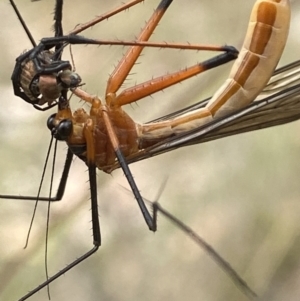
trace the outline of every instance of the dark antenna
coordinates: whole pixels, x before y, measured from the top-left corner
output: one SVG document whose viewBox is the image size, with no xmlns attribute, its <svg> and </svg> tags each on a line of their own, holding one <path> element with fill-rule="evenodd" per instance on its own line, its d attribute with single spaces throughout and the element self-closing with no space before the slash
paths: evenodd
<svg viewBox="0 0 300 301">
<path fill-rule="evenodd" d="M 18 9 L 13 0 L 10 0 L 10 2 L 15 12 L 27 35 L 32 44 L 33 47 L 36 47 L 37 45 L 27 26 L 24 21 L 24 20 L 21 15 Z"/>
</svg>

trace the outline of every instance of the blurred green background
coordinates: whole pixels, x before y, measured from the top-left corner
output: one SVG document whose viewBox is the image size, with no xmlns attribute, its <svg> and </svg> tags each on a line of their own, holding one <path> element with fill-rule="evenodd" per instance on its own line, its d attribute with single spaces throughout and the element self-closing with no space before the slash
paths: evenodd
<svg viewBox="0 0 300 301">
<path fill-rule="evenodd" d="M 292 124 L 241 135 L 178 150 L 130 166 L 143 197 L 153 200 L 162 182 L 168 177 L 167 185 L 159 200 L 162 205 L 191 227 L 218 251 L 244 278 L 263 300 L 300 300 L 300 204 L 299 121 Z M 154 234 L 149 232 L 133 197 L 125 193 L 119 185 L 128 186 L 122 172 L 118 170 L 109 175 L 98 172 L 98 195 L 103 247 L 96 254 L 50 285 L 52 300 L 94 301 L 155 300 L 247 300 L 210 257 L 161 215 L 158 221 L 158 231 Z M 8 1 L 0 0 L 1 59 L 0 164 L 1 175 L 0 194 L 36 195 L 50 137 L 45 121 L 52 112 L 38 112 L 13 94 L 10 78 L 16 57 L 31 46 Z M 28 248 L 23 250 L 33 209 L 33 202 L 0 200 L 0 300 L 9 301 L 16 300 L 45 280 L 44 261 L 46 216 L 47 204 L 39 204 Z M 165 41 L 235 45 L 238 49 L 242 43 L 253 1 L 176 0 L 170 7 L 152 37 L 152 41 Z M 75 158 L 64 200 L 51 206 L 49 249 L 49 268 L 52 275 L 89 249 L 92 245 L 88 180 L 85 164 Z M 227 76 L 231 64 L 221 67 L 126 107 L 126 111 L 137 121 L 145 122 L 210 96 Z M 108 76 L 126 49 L 122 47 L 72 46 L 76 71 L 82 76 L 87 91 L 103 97 Z M 202 60 L 212 54 L 188 51 L 146 49 L 124 85 L 128 88 L 138 82 L 188 66 Z M 85 36 L 103 39 L 134 39 L 158 3 L 149 0 L 84 32 Z M 36 40 L 52 35 L 54 1 L 15 1 Z M 66 33 L 76 25 L 117 6 L 122 1 L 64 1 L 64 28 Z M 292 11 L 291 32 L 280 65 L 299 59 L 300 39 L 300 1 L 291 1 Z M 60 144 L 55 184 L 59 181 L 67 146 Z M 47 300 L 46 290 L 42 290 L 29 300 Z M 49 179 L 45 180 L 44 195 L 47 194 Z M 71 56 L 67 47 L 64 53 L 65 60 Z"/>
</svg>

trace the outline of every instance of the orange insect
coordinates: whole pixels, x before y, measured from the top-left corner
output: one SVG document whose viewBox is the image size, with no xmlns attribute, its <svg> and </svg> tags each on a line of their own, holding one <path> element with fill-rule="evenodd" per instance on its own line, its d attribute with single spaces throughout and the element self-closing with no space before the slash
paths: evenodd
<svg viewBox="0 0 300 301">
<path fill-rule="evenodd" d="M 140 2 L 142 0 L 130 2 L 120 8 L 78 27 L 67 36 L 58 35 L 53 38 L 43 39 L 40 44 L 19 57 L 12 77 L 15 93 L 39 109 L 47 102 L 48 108 L 57 102 L 59 111 L 48 119 L 48 126 L 56 140 L 65 140 L 69 146 L 65 167 L 57 196 L 53 200 L 58 200 L 62 197 L 73 155 L 74 153 L 88 165 L 91 190 L 93 237 L 94 247 L 20 300 L 24 300 L 97 251 L 101 243 L 100 228 L 98 214 L 96 176 L 96 167 L 109 173 L 119 166 L 123 169 L 149 229 L 156 231 L 156 210 L 151 216 L 132 177 L 128 164 L 181 146 L 198 143 L 255 128 L 265 120 L 265 116 L 249 125 L 245 121 L 245 128 L 239 127 L 234 133 L 231 126 L 227 131 L 223 124 L 240 122 L 239 118 L 247 113 L 247 119 L 261 107 L 256 103 L 237 113 L 235 111 L 250 103 L 261 91 L 261 87 L 239 105 L 233 106 L 230 102 L 236 91 L 230 94 L 229 102 L 223 101 L 222 105 L 214 106 L 216 96 L 210 101 L 201 103 L 146 124 L 137 124 L 123 111 L 121 107 L 209 69 L 234 59 L 238 53 L 230 46 L 221 47 L 158 43 L 147 42 L 162 16 L 172 1 L 162 0 L 136 41 L 130 42 L 103 41 L 84 38 L 76 34 L 116 13 Z M 98 98 L 80 89 L 80 76 L 72 71 L 70 63 L 61 60 L 61 53 L 66 44 L 132 45 L 112 74 L 108 82 L 105 98 L 105 104 Z M 145 46 L 156 47 L 221 51 L 225 53 L 199 64 L 172 74 L 159 77 L 125 90 L 118 95 L 116 94 Z M 82 108 L 72 112 L 67 94 L 69 90 L 82 99 L 91 104 L 91 111 L 87 114 Z M 275 58 L 273 57 L 262 86 L 268 81 L 281 55 L 283 48 L 280 44 Z M 286 122 L 300 118 L 294 113 L 277 119 L 271 124 L 269 119 L 264 126 Z M 283 20 L 281 41 L 284 46 L 289 24 L 289 15 Z M 277 1 L 280 14 L 289 14 L 288 1 Z M 213 116 L 218 116 L 225 102 L 232 109 L 225 108 L 226 114 L 220 113 L 225 117 L 221 120 L 215 120 Z M 266 108 L 276 96 L 272 95 L 268 100 L 264 99 L 260 104 Z M 240 59 L 236 65 L 244 68 Z M 246 71 L 246 83 L 251 74 L 252 70 L 249 75 Z M 57 12 L 59 9 L 61 1 L 57 1 Z M 267 9 L 275 5 L 272 0 Z M 257 1 L 255 8 L 263 1 Z M 277 22 L 270 24 L 275 28 Z M 38 198 L 43 201 L 50 198 Z M 24 196 L 23 199 L 33 199 Z M 256 9 L 252 15 L 256 16 Z M 220 88 L 226 90 L 227 86 Z M 49 50 L 54 47 L 54 52 Z M 285 95 L 290 91 L 284 91 Z M 9 198 L 2 195 L 1 198 Z"/>
</svg>

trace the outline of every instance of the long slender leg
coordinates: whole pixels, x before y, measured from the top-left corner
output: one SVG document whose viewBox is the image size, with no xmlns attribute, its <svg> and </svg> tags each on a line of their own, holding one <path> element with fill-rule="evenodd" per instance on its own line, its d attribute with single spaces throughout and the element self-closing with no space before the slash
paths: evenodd
<svg viewBox="0 0 300 301">
<path fill-rule="evenodd" d="M 28 37 L 31 42 L 32 46 L 35 47 L 37 46 L 35 41 L 26 24 L 17 7 L 13 0 L 10 0 L 10 2 L 20 22 Z"/>
<path fill-rule="evenodd" d="M 56 195 L 50 199 L 47 197 L 39 197 L 38 200 L 43 201 L 53 202 L 61 200 L 64 194 L 67 181 L 72 161 L 73 157 L 73 153 L 69 150 L 68 150 L 65 162 L 64 167 L 61 178 Z M 29 196 L 9 195 L 0 195 L 1 200 L 2 199 L 6 199 L 25 200 L 31 200 L 36 201 L 38 197 L 34 196 Z"/>
<path fill-rule="evenodd" d="M 238 288 L 251 300 L 256 298 L 257 294 L 251 289 L 243 279 L 231 266 L 217 251 L 202 238 L 193 230 L 172 214 L 161 206 L 158 200 L 159 200 L 167 182 L 167 178 L 162 184 L 159 189 L 154 200 L 156 201 L 151 201 L 143 197 L 143 200 L 151 206 L 153 210 L 153 217 L 156 221 L 158 213 L 160 213 L 167 219 L 173 223 L 177 228 L 181 230 L 195 242 L 202 250 L 209 255 L 216 264 L 220 266 L 223 271 L 228 274 L 228 275 Z M 132 196 L 132 191 L 122 186 L 120 187 Z"/>
<path fill-rule="evenodd" d="M 111 93 L 115 93 L 120 87 L 124 81 L 140 54 L 144 47 L 138 46 L 134 46 L 129 49 L 110 76 L 107 86 L 106 91 L 106 95 Z M 144 28 L 141 32 L 137 40 L 140 41 L 147 41 L 153 32 L 163 15 L 166 11 L 169 6 L 172 2 L 172 0 L 162 0 L 146 24 Z"/>
<path fill-rule="evenodd" d="M 37 292 L 43 288 L 47 286 L 56 279 L 58 278 L 74 267 L 78 264 L 83 261 L 96 252 L 101 244 L 101 240 L 100 227 L 98 212 L 97 193 L 96 170 L 96 166 L 93 164 L 89 164 L 88 168 L 89 172 L 89 176 L 91 195 L 91 210 L 92 218 L 93 240 L 93 244 L 94 244 L 93 248 L 78 258 L 61 270 L 52 276 L 37 287 L 18 300 L 22 301 L 26 300 Z"/>
<path fill-rule="evenodd" d="M 257 295 L 238 274 L 225 259 L 224 259 L 203 239 L 194 231 L 177 218 L 171 214 L 166 210 L 158 203 L 152 203 L 153 209 L 153 214 L 159 212 L 163 215 L 173 223 L 193 240 L 203 249 L 204 249 L 207 254 L 211 256 L 214 261 L 218 264 L 225 273 L 227 273 L 232 280 L 235 284 L 249 299 L 253 300 L 257 298 Z"/>
<path fill-rule="evenodd" d="M 56 0 L 56 2 L 54 12 L 54 18 L 55 22 L 53 28 L 54 26 L 54 37 L 63 36 L 62 19 L 63 1 L 64 0 Z"/>
<path fill-rule="evenodd" d="M 76 28 L 69 32 L 69 35 L 73 34 L 77 34 L 85 30 L 86 29 L 91 27 L 101 22 L 102 21 L 107 19 L 114 15 L 115 15 L 135 5 L 144 1 L 145 0 L 132 0 L 134 1 L 129 1 L 129 2 L 122 5 L 117 8 L 114 9 L 99 16 L 98 16 L 91 20 L 83 24 L 80 24 L 76 26 Z"/>
<path fill-rule="evenodd" d="M 202 50 L 211 51 L 226 52 L 239 53 L 234 47 L 230 46 L 220 46 L 204 44 L 173 43 L 161 42 L 154 42 L 135 40 L 130 41 L 116 40 L 91 39 L 83 36 L 73 35 L 68 35 L 59 37 L 45 38 L 41 39 L 40 44 L 34 48 L 19 56 L 18 59 L 20 61 L 24 61 L 24 59 L 28 57 L 32 58 L 37 56 L 39 53 L 47 48 L 49 48 L 55 44 L 61 43 L 78 45 L 83 44 L 104 46 L 102 45 L 117 46 L 127 46 L 140 47 L 163 48 L 168 49 L 191 50 Z M 62 69 L 61 65 L 59 69 L 52 71 L 58 71 Z"/>
<path fill-rule="evenodd" d="M 232 47 L 224 46 L 217 50 L 226 51 L 226 52 L 205 61 L 179 71 L 155 78 L 130 88 L 124 90 L 116 97 L 112 99 L 109 103 L 111 106 L 116 105 L 121 106 L 129 104 L 154 93 L 176 84 L 196 75 L 208 70 L 226 63 L 236 58 L 239 52 Z"/>
<path fill-rule="evenodd" d="M 103 117 L 111 143 L 115 152 L 116 156 L 123 171 L 126 177 L 134 195 L 137 201 L 141 211 L 148 226 L 149 230 L 156 231 L 157 227 L 156 222 L 156 213 L 152 218 L 146 206 L 142 197 L 134 180 L 125 158 L 120 149 L 118 139 L 115 132 L 110 120 L 106 107 L 102 106 Z"/>
<path fill-rule="evenodd" d="M 55 37 L 59 37 L 63 36 L 62 18 L 63 8 L 63 0 L 56 0 L 56 2 L 54 12 L 54 22 L 55 20 L 53 27 L 54 31 L 54 35 Z M 55 44 L 55 51 L 56 53 L 54 57 L 55 60 L 61 60 L 63 49 L 63 44 L 62 42 L 60 43 Z"/>
<path fill-rule="evenodd" d="M 91 195 L 91 211 L 92 219 L 93 241 L 93 247 L 87 252 L 69 264 L 64 268 L 49 278 L 40 285 L 21 298 L 20 301 L 26 300 L 31 296 L 43 288 L 47 286 L 53 281 L 71 269 L 78 264 L 83 261 L 96 252 L 101 244 L 101 239 L 99 217 L 98 211 L 97 190 L 96 172 L 95 157 L 95 148 L 93 134 L 93 121 L 90 119 L 86 124 L 83 131 L 83 134 L 85 138 L 87 147 L 87 162 L 89 174 L 89 178 Z"/>
</svg>

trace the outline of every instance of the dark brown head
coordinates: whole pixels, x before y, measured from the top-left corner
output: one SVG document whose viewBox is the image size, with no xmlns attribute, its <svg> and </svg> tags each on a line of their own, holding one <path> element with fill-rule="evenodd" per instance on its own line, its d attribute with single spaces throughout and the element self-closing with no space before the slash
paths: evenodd
<svg viewBox="0 0 300 301">
<path fill-rule="evenodd" d="M 53 60 L 54 52 L 46 50 L 38 54 L 35 61 L 29 58 L 30 51 L 26 57 L 26 53 L 20 56 L 17 60 L 16 66 L 12 76 L 15 93 L 18 96 L 24 99 L 25 101 L 34 105 L 42 106 L 43 104 L 48 103 L 48 106 L 57 101 L 63 91 L 67 91 L 68 89 L 77 87 L 81 83 L 81 79 L 79 75 L 71 70 L 70 62 Z"/>
</svg>

